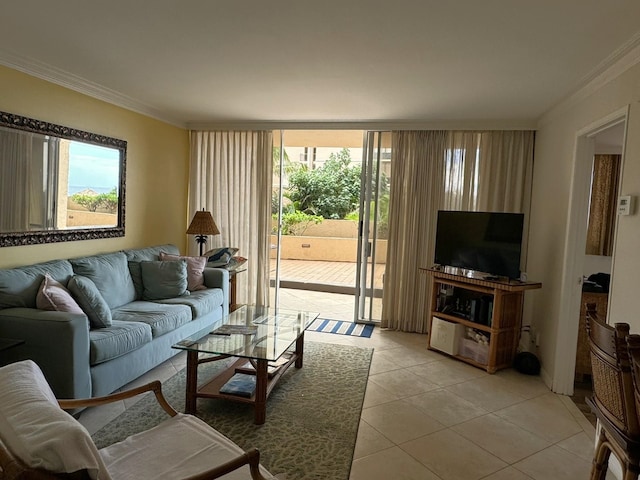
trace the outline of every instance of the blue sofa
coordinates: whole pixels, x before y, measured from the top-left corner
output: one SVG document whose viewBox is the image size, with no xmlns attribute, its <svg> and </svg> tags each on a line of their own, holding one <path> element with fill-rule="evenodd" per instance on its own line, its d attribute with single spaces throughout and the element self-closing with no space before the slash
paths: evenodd
<svg viewBox="0 0 640 480">
<path fill-rule="evenodd" d="M 140 267 L 159 263 L 159 252 L 179 255 L 178 249 L 170 244 L 65 260 L 59 260 L 9 269 L 0 269 L 0 337 L 24 340 L 23 344 L 11 350 L 11 361 L 31 359 L 38 364 L 58 398 L 84 398 L 109 394 L 178 353 L 171 345 L 203 329 L 217 325 L 228 312 L 229 300 L 229 278 L 226 269 L 204 268 L 204 288 L 174 297 L 148 300 Z M 107 324 L 97 326 L 89 314 L 36 309 L 36 297 L 46 275 L 71 290 L 74 281 L 89 278 L 99 293 L 95 294 L 110 320 Z M 82 312 L 89 312 L 83 305 Z"/>
</svg>

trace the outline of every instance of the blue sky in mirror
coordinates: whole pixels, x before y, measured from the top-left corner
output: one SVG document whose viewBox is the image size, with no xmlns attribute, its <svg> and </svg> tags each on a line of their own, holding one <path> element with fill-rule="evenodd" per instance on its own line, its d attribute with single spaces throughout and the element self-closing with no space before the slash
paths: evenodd
<svg viewBox="0 0 640 480">
<path fill-rule="evenodd" d="M 73 141 L 71 140 L 69 150 L 69 178 L 68 195 L 72 195 L 86 189 L 90 189 L 99 194 L 109 192 L 114 188 L 118 189 L 119 183 L 119 153 L 117 149 Z"/>
</svg>

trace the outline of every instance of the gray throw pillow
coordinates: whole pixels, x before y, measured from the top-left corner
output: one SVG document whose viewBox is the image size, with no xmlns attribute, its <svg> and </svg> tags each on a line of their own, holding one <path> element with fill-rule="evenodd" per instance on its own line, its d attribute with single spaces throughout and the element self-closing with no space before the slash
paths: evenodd
<svg viewBox="0 0 640 480">
<path fill-rule="evenodd" d="M 126 256 L 123 252 L 113 252 L 115 253 L 104 254 L 87 257 L 83 257 L 70 260 L 74 273 L 91 279 L 98 289 L 109 307 L 113 309 L 131 302 L 136 299 L 136 294 L 134 284 L 130 273 Z"/>
<path fill-rule="evenodd" d="M 142 299 L 143 295 L 144 288 L 142 278 L 142 274 L 140 265 L 140 261 L 128 261 L 128 266 L 134 286 L 136 295 L 136 300 Z"/>
<path fill-rule="evenodd" d="M 83 311 L 87 315 L 91 328 L 103 328 L 112 326 L 112 318 L 111 311 L 109 307 L 92 280 L 84 276 L 76 275 L 70 279 L 67 287 Z"/>
<path fill-rule="evenodd" d="M 143 289 L 143 300 L 158 300 L 178 297 L 187 293 L 187 263 L 184 261 L 141 261 L 140 266 L 142 275 Z"/>
</svg>

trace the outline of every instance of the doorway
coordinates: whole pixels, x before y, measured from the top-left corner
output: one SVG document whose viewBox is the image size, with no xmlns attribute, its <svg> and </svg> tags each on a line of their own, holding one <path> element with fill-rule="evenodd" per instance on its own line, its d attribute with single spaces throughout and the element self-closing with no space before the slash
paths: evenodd
<svg viewBox="0 0 640 480">
<path fill-rule="evenodd" d="M 584 358 L 584 349 L 586 338 L 581 311 L 584 290 L 588 290 L 588 282 L 584 281 L 595 273 L 603 273 L 611 279 L 614 273 L 612 266 L 615 253 L 615 240 L 607 255 L 597 255 L 587 254 L 587 241 L 595 155 L 606 152 L 619 154 L 619 168 L 622 173 L 624 161 L 624 149 L 628 108 L 624 108 L 585 128 L 577 133 L 570 208 L 568 221 L 567 250 L 571 254 L 566 256 L 565 261 L 561 298 L 565 299 L 561 307 L 560 317 L 572 320 L 560 323 L 559 327 L 552 390 L 557 393 L 573 395 L 578 370 L 582 368 L 580 357 Z M 611 217 L 611 233 L 614 240 L 617 224 L 617 214 Z M 605 318 L 609 307 L 604 305 Z M 596 278 L 602 282 L 603 275 Z M 619 176 L 616 185 L 622 180 Z"/>
<path fill-rule="evenodd" d="M 288 130 L 274 132 L 274 189 L 272 198 L 271 275 L 271 304 L 285 308 L 298 308 L 301 304 L 310 310 L 320 311 L 326 318 L 369 323 L 380 321 L 381 315 L 382 283 L 386 257 L 386 235 L 390 165 L 390 144 L 383 144 L 382 135 L 358 130 Z"/>
</svg>

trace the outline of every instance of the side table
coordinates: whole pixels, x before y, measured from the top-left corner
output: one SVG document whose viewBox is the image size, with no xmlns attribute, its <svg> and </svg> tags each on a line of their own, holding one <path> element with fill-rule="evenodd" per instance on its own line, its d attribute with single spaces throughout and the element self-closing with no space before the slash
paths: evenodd
<svg viewBox="0 0 640 480">
<path fill-rule="evenodd" d="M 246 268 L 235 270 L 229 270 L 229 284 L 229 313 L 234 311 L 242 305 L 237 303 L 237 274 L 241 273 L 246 271 Z"/>
</svg>

